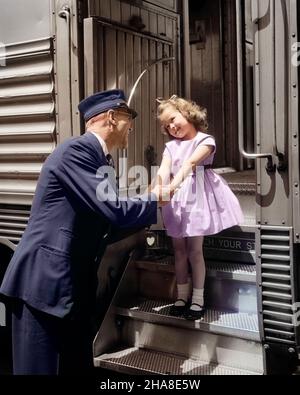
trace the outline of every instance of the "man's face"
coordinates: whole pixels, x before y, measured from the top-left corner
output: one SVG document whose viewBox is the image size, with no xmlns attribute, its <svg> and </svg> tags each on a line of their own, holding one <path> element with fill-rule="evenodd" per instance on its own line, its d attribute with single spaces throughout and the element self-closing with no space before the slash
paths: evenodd
<svg viewBox="0 0 300 395">
<path fill-rule="evenodd" d="M 132 127 L 133 120 L 132 119 L 132 114 L 127 111 L 122 109 L 123 110 L 118 110 L 115 112 L 115 116 L 117 121 L 117 127 L 116 125 L 117 130 L 116 135 L 117 143 L 116 141 L 117 148 L 122 149 L 123 149 L 127 148 L 128 144 L 128 135 Z"/>
</svg>

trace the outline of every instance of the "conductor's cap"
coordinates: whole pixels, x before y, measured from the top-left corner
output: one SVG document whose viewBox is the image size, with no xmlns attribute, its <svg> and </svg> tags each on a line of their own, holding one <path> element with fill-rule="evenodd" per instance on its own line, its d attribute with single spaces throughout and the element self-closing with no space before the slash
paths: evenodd
<svg viewBox="0 0 300 395">
<path fill-rule="evenodd" d="M 137 112 L 131 108 L 127 105 L 125 96 L 124 91 L 117 89 L 98 92 L 94 94 L 81 101 L 78 106 L 79 110 L 83 116 L 86 122 L 93 117 L 99 114 L 107 111 L 111 109 L 126 109 L 132 116 L 133 119 L 137 116 Z"/>
</svg>

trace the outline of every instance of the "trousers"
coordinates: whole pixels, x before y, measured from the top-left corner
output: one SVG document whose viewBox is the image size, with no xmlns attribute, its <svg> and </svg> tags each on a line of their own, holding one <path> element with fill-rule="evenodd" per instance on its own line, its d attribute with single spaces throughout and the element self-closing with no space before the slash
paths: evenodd
<svg viewBox="0 0 300 395">
<path fill-rule="evenodd" d="M 76 317 L 59 318 L 33 308 L 21 300 L 15 300 L 12 307 L 12 339 L 13 361 L 13 374 L 18 375 L 87 375 L 93 374 L 93 353 L 92 349 L 93 333 L 88 316 L 80 315 Z"/>
</svg>

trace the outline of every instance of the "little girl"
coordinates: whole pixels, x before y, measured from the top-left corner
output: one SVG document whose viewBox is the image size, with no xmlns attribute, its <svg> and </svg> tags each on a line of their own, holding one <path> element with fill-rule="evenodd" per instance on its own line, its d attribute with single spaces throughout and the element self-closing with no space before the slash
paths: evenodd
<svg viewBox="0 0 300 395">
<path fill-rule="evenodd" d="M 215 173 L 211 168 L 215 151 L 215 141 L 213 137 L 204 133 L 207 129 L 206 110 L 202 109 L 195 103 L 173 95 L 169 100 L 159 100 L 158 117 L 163 129 L 169 136 L 170 140 L 166 145 L 157 178 L 164 186 L 170 183 L 171 189 L 174 193 L 171 202 L 162 208 L 162 216 L 168 235 L 172 237 L 175 259 L 175 267 L 177 286 L 177 299 L 169 311 L 171 315 L 179 316 L 183 315 L 186 319 L 195 320 L 201 318 L 204 312 L 204 302 L 203 298 L 205 275 L 205 264 L 203 256 L 203 236 L 215 234 L 225 229 L 243 222 L 243 215 L 238 201 L 224 179 Z M 192 271 L 192 295 L 189 280 L 189 263 Z"/>
</svg>

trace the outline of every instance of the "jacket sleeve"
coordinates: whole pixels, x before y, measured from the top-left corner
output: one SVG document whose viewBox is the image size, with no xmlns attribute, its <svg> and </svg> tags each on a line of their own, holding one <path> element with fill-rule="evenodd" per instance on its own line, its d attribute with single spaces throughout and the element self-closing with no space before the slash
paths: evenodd
<svg viewBox="0 0 300 395">
<path fill-rule="evenodd" d="M 136 227 L 149 225 L 156 222 L 157 210 L 157 206 L 156 195 L 152 194 L 146 195 L 142 198 L 138 197 L 132 198 L 119 198 L 116 189 L 116 178 L 113 168 L 105 164 L 101 166 L 99 158 L 94 151 L 90 148 L 80 144 L 69 145 L 69 148 L 65 151 L 62 159 L 54 171 L 60 183 L 65 189 L 77 206 L 84 210 L 88 209 L 105 217 L 112 225 L 120 227 Z"/>
</svg>

